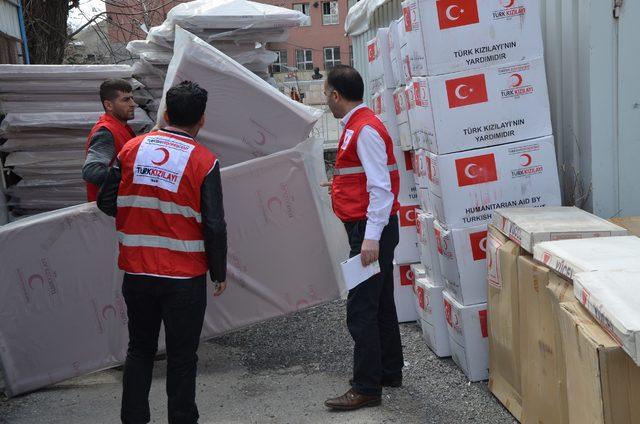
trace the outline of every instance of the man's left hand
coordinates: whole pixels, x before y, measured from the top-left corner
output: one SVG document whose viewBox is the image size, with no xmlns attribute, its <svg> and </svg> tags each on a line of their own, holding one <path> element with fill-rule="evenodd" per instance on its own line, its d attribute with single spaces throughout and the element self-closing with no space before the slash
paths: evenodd
<svg viewBox="0 0 640 424">
<path fill-rule="evenodd" d="M 371 240 L 365 239 L 362 244 L 361 249 L 361 261 L 363 266 L 367 266 L 372 263 L 378 260 L 379 256 L 379 241 L 375 240 Z"/>
</svg>

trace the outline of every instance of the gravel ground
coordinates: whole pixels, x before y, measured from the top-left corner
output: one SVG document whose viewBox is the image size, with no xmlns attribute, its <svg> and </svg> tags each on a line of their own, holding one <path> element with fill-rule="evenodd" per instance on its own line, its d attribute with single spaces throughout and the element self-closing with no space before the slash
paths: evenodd
<svg viewBox="0 0 640 424">
<path fill-rule="evenodd" d="M 351 369 L 352 342 L 345 325 L 345 301 L 338 301 L 273 320 L 203 343 L 199 351 L 198 401 L 202 423 L 451 423 L 473 422 L 491 424 L 516 422 L 489 392 L 486 383 L 469 383 L 463 374 L 450 359 L 437 359 L 421 340 L 421 332 L 417 324 L 401 324 L 401 330 L 405 356 L 404 385 L 398 389 L 384 389 L 383 406 L 347 413 L 329 413 L 322 405 L 324 399 L 346 391 Z M 103 423 L 118 422 L 121 370 L 109 370 L 72 380 L 17 398 L 0 400 L 0 423 L 24 424 L 39 423 Z M 152 422 L 164 423 L 166 406 L 164 391 L 165 363 L 161 360 L 154 369 L 154 382 L 151 393 Z"/>
</svg>

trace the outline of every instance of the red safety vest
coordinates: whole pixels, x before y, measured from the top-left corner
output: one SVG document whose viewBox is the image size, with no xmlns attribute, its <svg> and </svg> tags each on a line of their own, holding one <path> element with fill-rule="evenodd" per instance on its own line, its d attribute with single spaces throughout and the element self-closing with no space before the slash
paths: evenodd
<svg viewBox="0 0 640 424">
<path fill-rule="evenodd" d="M 119 153 L 126 142 L 135 137 L 135 134 L 132 128 L 128 125 L 123 123 L 117 119 L 105 113 L 99 119 L 91 130 L 87 139 L 86 147 L 86 151 L 88 151 L 90 142 L 94 134 L 101 128 L 106 128 L 112 134 L 115 144 L 115 156 Z M 96 200 L 99 187 L 93 184 L 86 182 L 88 203 Z M 113 160 L 109 165 L 111 166 Z"/>
<path fill-rule="evenodd" d="M 205 178 L 216 164 L 217 158 L 213 153 L 190 137 L 161 130 L 137 137 L 126 144 L 118 156 L 122 175 L 118 193 L 116 223 L 120 252 L 118 263 L 121 269 L 129 273 L 178 278 L 188 278 L 205 274 L 208 268 L 205 252 L 201 218 L 201 187 Z"/>
<path fill-rule="evenodd" d="M 399 188 L 399 174 L 395 157 L 393 151 L 393 143 L 385 127 L 369 108 L 365 107 L 356 110 L 347 122 L 339 141 L 332 186 L 332 203 L 334 212 L 338 218 L 344 222 L 358 221 L 366 219 L 369 202 L 369 194 L 367 190 L 367 178 L 357 153 L 357 145 L 361 129 L 366 126 L 373 128 L 381 137 L 385 144 L 387 156 L 387 164 L 390 174 L 391 190 L 394 195 L 394 202 L 390 215 L 395 215 L 399 208 L 398 198 Z"/>
</svg>

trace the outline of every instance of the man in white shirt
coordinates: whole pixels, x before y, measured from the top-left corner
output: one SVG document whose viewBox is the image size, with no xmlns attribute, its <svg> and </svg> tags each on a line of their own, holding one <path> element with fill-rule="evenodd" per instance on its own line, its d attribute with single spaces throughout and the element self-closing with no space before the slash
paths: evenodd
<svg viewBox="0 0 640 424">
<path fill-rule="evenodd" d="M 341 396 L 327 400 L 324 405 L 335 410 L 352 410 L 367 406 L 380 405 L 382 386 L 401 387 L 402 380 L 403 355 L 393 293 L 393 260 L 394 250 L 399 240 L 398 218 L 396 214 L 398 210 L 399 175 L 393 151 L 393 143 L 385 127 L 369 108 L 362 103 L 364 84 L 358 72 L 350 66 L 338 65 L 330 71 L 325 82 L 325 93 L 328 105 L 334 116 L 341 120 L 342 133 L 339 141 L 333 180 L 329 184 L 334 212 L 344 223 L 349 239 L 351 257 L 360 254 L 364 267 L 378 260 L 381 272 L 349 291 L 347 303 L 347 325 L 355 344 L 353 377 L 350 381 L 351 389 Z"/>
</svg>

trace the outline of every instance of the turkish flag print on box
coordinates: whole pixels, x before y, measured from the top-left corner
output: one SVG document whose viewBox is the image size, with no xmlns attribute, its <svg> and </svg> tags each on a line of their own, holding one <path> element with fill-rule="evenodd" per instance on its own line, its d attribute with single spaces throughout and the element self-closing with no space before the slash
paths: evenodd
<svg viewBox="0 0 640 424">
<path fill-rule="evenodd" d="M 420 206 L 416 205 L 411 205 L 407 206 L 400 206 L 399 210 L 400 220 L 400 227 L 406 227 L 410 226 L 415 227 L 416 223 L 415 224 L 416 216 L 416 210 Z"/>
<path fill-rule="evenodd" d="M 446 29 L 480 23 L 477 2 L 477 0 L 437 0 L 437 6 L 438 18 L 440 29 Z"/>
<path fill-rule="evenodd" d="M 450 109 L 488 102 L 488 97 L 486 81 L 484 73 L 448 80 L 445 82 L 449 106 Z"/>
<path fill-rule="evenodd" d="M 487 231 L 482 231 L 469 234 L 469 238 L 471 246 L 472 256 L 475 261 L 482 260 L 486 260 L 486 251 Z"/>
<path fill-rule="evenodd" d="M 400 274 L 400 285 L 403 286 L 413 286 L 414 280 L 413 272 L 412 271 L 410 267 L 410 265 L 401 265 L 399 266 Z"/>
<path fill-rule="evenodd" d="M 495 157 L 493 153 L 488 154 L 459 159 L 455 161 L 458 182 L 458 186 L 461 187 L 497 181 L 498 179 Z"/>
<path fill-rule="evenodd" d="M 373 62 L 376 58 L 376 42 L 374 38 L 368 45 L 368 59 L 369 63 Z"/>
</svg>

